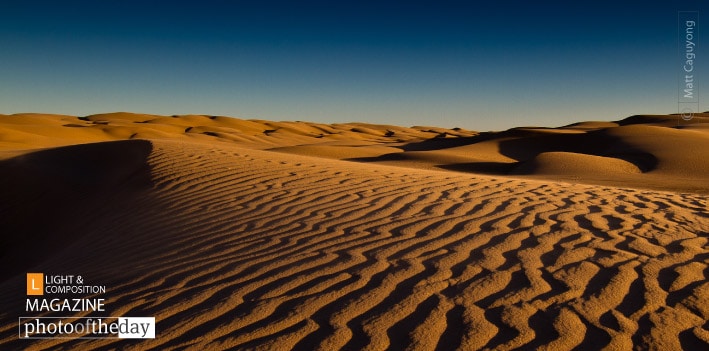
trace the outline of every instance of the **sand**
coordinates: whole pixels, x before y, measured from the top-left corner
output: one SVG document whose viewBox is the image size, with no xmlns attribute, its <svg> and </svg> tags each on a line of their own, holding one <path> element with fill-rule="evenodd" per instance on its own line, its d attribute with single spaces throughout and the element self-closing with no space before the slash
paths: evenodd
<svg viewBox="0 0 709 351">
<path fill-rule="evenodd" d="M 281 350 L 407 350 L 610 349 L 698 350 L 709 347 L 709 207 L 709 151 L 708 114 L 678 126 L 677 116 L 637 116 L 615 122 L 586 122 L 559 128 L 520 128 L 496 133 L 421 127 L 255 121 L 209 116 L 157 116 L 120 113 L 82 117 L 28 114 L 0 116 L 0 211 L 2 279 L 0 283 L 0 348 L 6 349 Z M 25 272 L 81 274 L 106 287 L 107 311 L 89 316 L 155 316 L 157 323 L 155 340 L 18 339 L 18 316 L 25 316 Z M 53 317 L 67 313 L 33 313 Z"/>
</svg>

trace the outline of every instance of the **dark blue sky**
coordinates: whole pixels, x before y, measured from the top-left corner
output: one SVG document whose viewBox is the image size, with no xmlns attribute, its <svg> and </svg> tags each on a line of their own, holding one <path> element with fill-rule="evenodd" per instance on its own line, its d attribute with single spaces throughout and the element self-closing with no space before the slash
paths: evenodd
<svg viewBox="0 0 709 351">
<path fill-rule="evenodd" d="M 279 120 L 306 120 L 331 123 L 353 121 L 407 125 L 434 125 L 484 130 L 524 125 L 556 126 L 583 120 L 609 120 L 642 113 L 677 113 L 677 10 L 703 10 L 699 1 L 652 3 L 631 0 L 620 5 L 615 1 L 571 2 L 552 1 L 486 2 L 455 1 L 388 3 L 359 1 L 287 2 L 263 1 L 50 1 L 2 0 L 0 10 L 0 113 L 45 112 L 84 115 L 117 110 L 171 115 L 193 113 Z M 705 41 L 700 35 L 698 62 L 702 63 Z M 699 85 L 709 78 L 700 74 L 696 77 Z M 701 107 L 706 95 L 700 90 Z M 704 26 L 700 16 L 700 33 Z"/>
</svg>

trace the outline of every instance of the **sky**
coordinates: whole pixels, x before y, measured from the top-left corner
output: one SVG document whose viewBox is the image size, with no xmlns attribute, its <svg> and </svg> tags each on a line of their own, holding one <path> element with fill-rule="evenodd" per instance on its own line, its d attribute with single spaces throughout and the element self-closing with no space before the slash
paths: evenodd
<svg viewBox="0 0 709 351">
<path fill-rule="evenodd" d="M 699 11 L 696 77 L 701 109 L 708 109 L 709 98 L 701 88 L 709 78 L 702 64 L 706 43 L 702 36 L 707 1 L 576 1 L 403 1 L 184 1 L 58 1 L 0 0 L 0 113 L 35 112 L 80 115 L 122 111 L 167 115 L 182 114 L 227 115 L 246 119 L 297 120 L 328 123 L 363 122 L 408 126 L 426 125 L 477 130 L 499 130 L 517 126 L 559 126 L 586 120 L 617 120 L 635 114 L 676 113 L 678 104 L 678 10 Z"/>
</svg>

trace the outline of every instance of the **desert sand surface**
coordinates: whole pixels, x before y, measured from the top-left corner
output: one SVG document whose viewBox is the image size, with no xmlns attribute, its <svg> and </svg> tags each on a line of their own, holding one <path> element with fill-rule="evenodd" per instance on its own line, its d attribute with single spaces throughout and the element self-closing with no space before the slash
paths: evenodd
<svg viewBox="0 0 709 351">
<path fill-rule="evenodd" d="M 522 127 L 496 133 L 422 126 L 404 127 L 355 123 L 330 125 L 305 122 L 276 122 L 213 116 L 155 116 L 124 112 L 81 117 L 37 114 L 0 115 L 0 264 L 0 349 L 271 350 L 598 350 L 697 350 L 709 348 L 709 113 L 684 122 L 675 115 L 634 116 L 615 122 L 584 122 L 558 128 Z M 106 287 L 107 313 L 69 313 L 68 317 L 97 316 L 155 316 L 156 339 L 18 339 L 18 317 L 25 316 L 25 276 L 27 272 L 82 275 Z M 31 314 L 67 317 L 66 311 Z"/>
</svg>

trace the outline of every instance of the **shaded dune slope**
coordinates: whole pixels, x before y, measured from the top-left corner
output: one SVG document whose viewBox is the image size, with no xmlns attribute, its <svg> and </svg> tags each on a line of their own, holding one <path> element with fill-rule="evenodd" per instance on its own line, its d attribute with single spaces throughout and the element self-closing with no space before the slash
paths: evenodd
<svg viewBox="0 0 709 351">
<path fill-rule="evenodd" d="M 145 162 L 150 176 L 149 183 L 140 182 L 110 207 L 98 207 L 86 222 L 68 215 L 52 219 L 52 226 L 78 229 L 86 238 L 36 263 L 36 271 L 79 271 L 109 286 L 107 306 L 112 315 L 156 316 L 158 338 L 139 342 L 123 340 L 17 340 L 15 319 L 22 302 L 24 275 L 17 275 L 0 283 L 0 315 L 8 324 L 0 326 L 0 342 L 9 347 L 112 349 L 118 347 L 163 350 L 194 349 L 363 349 L 460 350 L 534 348 L 561 349 L 628 349 L 632 347 L 697 350 L 709 345 L 709 247 L 709 212 L 705 195 L 495 178 L 377 165 L 364 166 L 352 163 L 241 148 L 227 144 L 192 143 L 170 140 L 153 140 L 150 145 L 124 144 L 150 153 Z M 43 162 L 75 152 L 95 152 L 109 146 L 98 144 L 39 156 Z"/>
<path fill-rule="evenodd" d="M 0 161 L 0 192 L 2 199 L 0 206 L 0 227 L 3 233 L 0 237 L 0 264 L 3 268 L 0 280 L 25 271 L 50 255 L 60 251 L 81 239 L 80 224 L 90 221 L 97 212 L 108 210 L 123 197 L 132 200 L 131 192 L 142 187 L 150 187 L 150 173 L 146 162 L 152 147 L 150 142 L 143 140 L 129 140 L 69 146 L 32 152 L 9 159 Z"/>
</svg>

